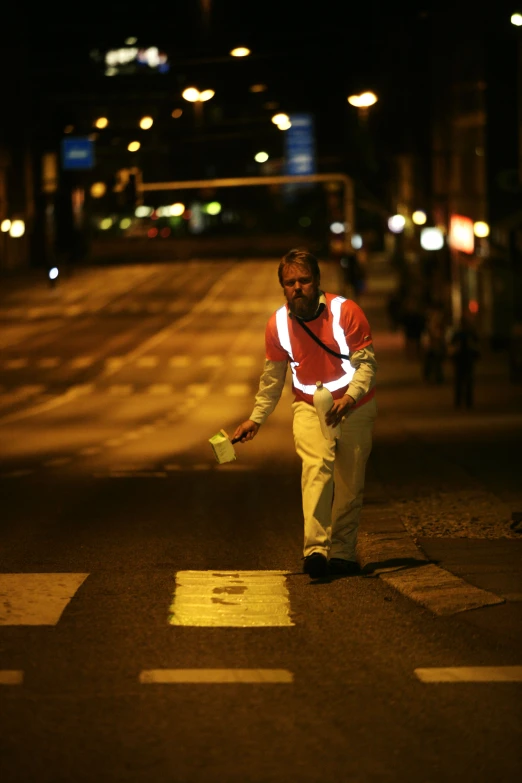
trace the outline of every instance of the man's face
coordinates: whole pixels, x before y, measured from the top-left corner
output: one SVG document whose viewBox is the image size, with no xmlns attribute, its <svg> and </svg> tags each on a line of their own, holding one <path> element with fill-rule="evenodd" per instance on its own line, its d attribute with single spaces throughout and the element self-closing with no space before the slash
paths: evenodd
<svg viewBox="0 0 522 783">
<path fill-rule="evenodd" d="M 283 267 L 282 280 L 284 293 L 292 313 L 302 318 L 311 318 L 315 313 L 317 309 L 319 296 L 319 288 L 317 282 L 311 273 L 308 267 L 296 264 Z"/>
</svg>

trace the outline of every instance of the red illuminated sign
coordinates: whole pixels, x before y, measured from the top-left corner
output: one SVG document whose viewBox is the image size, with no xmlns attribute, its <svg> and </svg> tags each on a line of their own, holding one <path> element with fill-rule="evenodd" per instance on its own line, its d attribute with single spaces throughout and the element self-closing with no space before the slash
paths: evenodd
<svg viewBox="0 0 522 783">
<path fill-rule="evenodd" d="M 474 253 L 475 242 L 473 225 L 473 221 L 467 217 L 459 215 L 452 215 L 450 219 L 450 225 L 448 241 L 451 247 L 459 251 L 470 254 Z"/>
</svg>

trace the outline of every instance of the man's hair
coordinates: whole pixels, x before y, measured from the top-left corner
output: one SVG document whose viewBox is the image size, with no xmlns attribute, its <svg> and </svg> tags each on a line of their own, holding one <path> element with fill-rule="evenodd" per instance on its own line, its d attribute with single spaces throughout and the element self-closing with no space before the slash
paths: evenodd
<svg viewBox="0 0 522 783">
<path fill-rule="evenodd" d="M 297 248 L 291 250 L 282 258 L 278 268 L 278 276 L 281 287 L 283 284 L 283 271 L 286 266 L 294 265 L 306 267 L 310 272 L 319 286 L 320 280 L 320 270 L 317 258 L 307 250 L 301 248 Z"/>
</svg>

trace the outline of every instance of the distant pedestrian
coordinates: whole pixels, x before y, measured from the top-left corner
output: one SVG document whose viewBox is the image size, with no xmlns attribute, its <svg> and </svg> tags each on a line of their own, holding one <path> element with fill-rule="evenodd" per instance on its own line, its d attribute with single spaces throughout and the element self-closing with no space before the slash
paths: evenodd
<svg viewBox="0 0 522 783">
<path fill-rule="evenodd" d="M 454 406 L 458 409 L 464 405 L 468 409 L 472 409 L 474 402 L 475 363 L 480 357 L 480 345 L 478 335 L 473 324 L 468 316 L 463 316 L 458 328 L 449 334 L 448 343 L 448 354 L 453 363 L 454 395 Z"/>
<path fill-rule="evenodd" d="M 406 354 L 409 359 L 417 359 L 421 358 L 421 336 L 425 327 L 425 316 L 417 300 L 411 296 L 405 302 L 402 318 L 402 325 L 404 333 Z"/>
<path fill-rule="evenodd" d="M 426 321 L 426 325 L 421 337 L 421 342 L 423 353 L 423 377 L 425 381 L 429 383 L 442 384 L 444 381 L 444 362 L 446 355 L 446 331 L 444 321 L 444 314 L 441 308 L 432 308 L 428 313 Z"/>
</svg>

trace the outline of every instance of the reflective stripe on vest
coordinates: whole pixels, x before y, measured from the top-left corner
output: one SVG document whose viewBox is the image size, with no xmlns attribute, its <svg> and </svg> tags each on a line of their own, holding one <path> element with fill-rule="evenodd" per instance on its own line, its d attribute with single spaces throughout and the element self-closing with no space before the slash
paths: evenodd
<svg viewBox="0 0 522 783">
<path fill-rule="evenodd" d="M 297 369 L 300 363 L 295 361 L 292 350 L 288 325 L 288 315 L 286 305 L 276 311 L 276 324 L 279 342 L 281 346 L 289 355 L 294 387 L 304 393 L 313 396 L 316 389 L 316 384 L 302 384 L 297 377 Z M 339 295 L 331 301 L 330 306 L 332 317 L 332 326 L 333 336 L 338 346 L 338 352 L 348 355 L 349 350 L 343 330 L 340 324 L 340 315 L 342 303 L 347 300 Z M 322 383 L 331 393 L 348 385 L 353 377 L 355 371 L 348 359 L 341 359 L 341 365 L 344 373 L 337 380 Z"/>
</svg>

